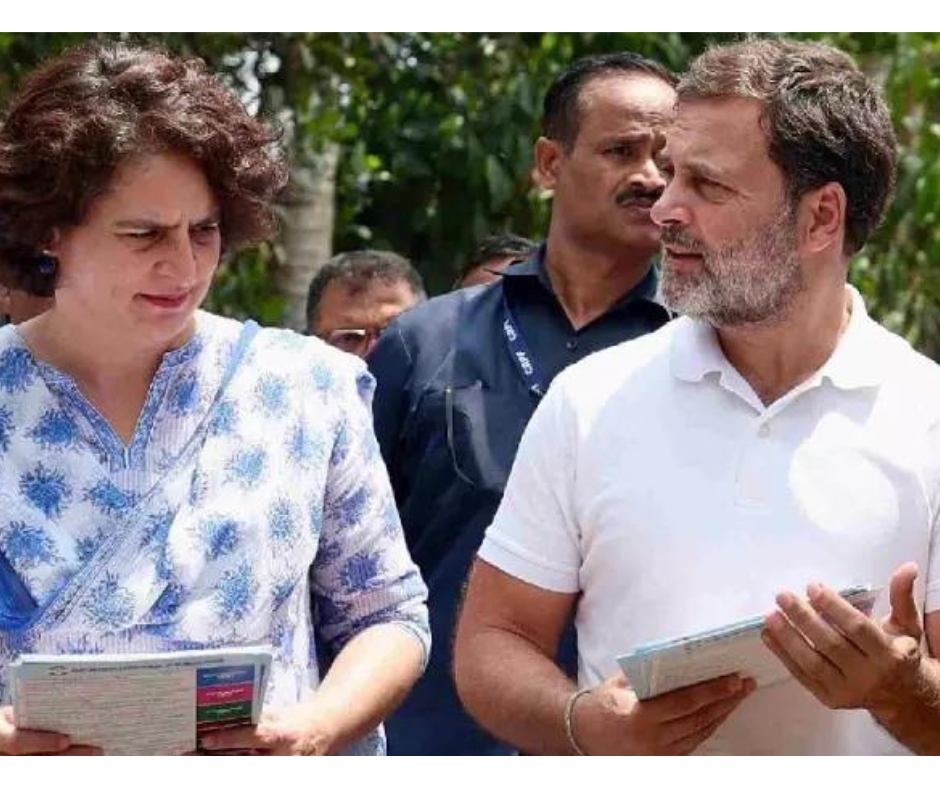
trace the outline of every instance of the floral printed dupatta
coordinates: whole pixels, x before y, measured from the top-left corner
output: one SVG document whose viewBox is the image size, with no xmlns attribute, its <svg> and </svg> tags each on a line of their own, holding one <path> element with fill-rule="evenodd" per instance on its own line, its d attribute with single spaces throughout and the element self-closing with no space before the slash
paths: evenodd
<svg viewBox="0 0 940 788">
<path fill-rule="evenodd" d="M 246 353 L 259 327 L 251 321 L 242 326 L 207 412 L 169 468 L 146 493 L 132 500 L 113 483 L 107 466 L 88 443 L 74 440 L 67 430 L 54 430 L 56 417 L 64 419 L 54 394 L 44 385 L 28 385 L 28 350 L 12 346 L 0 354 L 0 696 L 4 696 L 3 668 L 13 656 L 25 652 L 109 651 L 182 648 L 211 641 L 209 635 L 167 626 L 176 618 L 186 587 L 167 545 L 167 534 L 192 497 L 197 475 L 194 471 L 233 377 L 246 367 Z M 87 532 L 90 524 L 104 537 L 90 555 L 84 554 L 77 534 Z"/>
</svg>

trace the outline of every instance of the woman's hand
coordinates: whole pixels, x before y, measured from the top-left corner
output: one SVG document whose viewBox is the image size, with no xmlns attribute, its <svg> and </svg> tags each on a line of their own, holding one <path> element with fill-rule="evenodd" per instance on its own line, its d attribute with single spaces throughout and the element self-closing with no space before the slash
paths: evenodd
<svg viewBox="0 0 940 788">
<path fill-rule="evenodd" d="M 200 751 L 221 754 L 288 755 L 325 755 L 333 753 L 334 738 L 313 701 L 297 705 L 279 708 L 264 712 L 258 725 L 212 731 L 200 737 Z"/>
<path fill-rule="evenodd" d="M 100 748 L 78 745 L 73 746 L 68 735 L 44 731 L 18 729 L 15 724 L 12 707 L 0 707 L 0 755 L 102 755 Z"/>
</svg>

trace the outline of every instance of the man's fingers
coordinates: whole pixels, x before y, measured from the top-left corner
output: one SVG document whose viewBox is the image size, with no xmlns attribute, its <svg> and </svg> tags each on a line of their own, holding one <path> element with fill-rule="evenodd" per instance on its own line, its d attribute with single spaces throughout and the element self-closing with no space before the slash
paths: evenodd
<svg viewBox="0 0 940 788">
<path fill-rule="evenodd" d="M 672 744 L 667 747 L 667 754 L 686 755 L 691 753 L 698 747 L 715 733 L 734 711 L 736 706 L 714 721 L 711 724 Z"/>
<path fill-rule="evenodd" d="M 921 616 L 914 598 L 914 586 L 918 573 L 918 568 L 916 563 L 911 562 L 903 565 L 896 570 L 890 581 L 890 594 L 891 614 L 884 626 L 889 635 L 906 635 L 920 642 L 923 632 Z"/>
<path fill-rule="evenodd" d="M 651 715 L 660 722 L 667 722 L 689 716 L 706 707 L 721 701 L 738 698 L 744 686 L 744 681 L 738 675 L 729 675 L 670 692 L 649 701 L 640 701 Z"/>
<path fill-rule="evenodd" d="M 858 650 L 867 655 L 879 653 L 885 646 L 885 637 L 880 627 L 865 614 L 854 607 L 831 588 L 821 584 L 811 584 L 807 590 L 810 605 L 845 636 Z"/>
<path fill-rule="evenodd" d="M 794 678 L 820 700 L 824 702 L 828 696 L 824 685 L 814 677 L 806 673 L 801 667 L 778 642 L 773 631 L 766 628 L 762 633 L 762 639 L 765 644 L 785 666 Z"/>
<path fill-rule="evenodd" d="M 693 734 L 669 746 L 666 754 L 673 755 L 686 755 L 690 754 L 704 742 L 712 736 L 730 715 L 730 711 L 726 716 L 715 722 L 707 728 L 700 730 Z"/>
<path fill-rule="evenodd" d="M 782 649 L 793 663 L 799 667 L 800 671 L 825 686 L 832 686 L 842 683 L 845 678 L 843 673 L 811 644 L 787 619 L 779 610 L 766 618 L 766 630 L 773 635 L 776 645 Z"/>
<path fill-rule="evenodd" d="M 663 740 L 669 744 L 676 744 L 703 731 L 710 729 L 725 719 L 750 693 L 753 683 L 743 684 L 741 691 L 732 697 L 723 699 L 702 708 L 691 714 L 665 724 L 663 728 Z"/>
<path fill-rule="evenodd" d="M 801 634 L 819 653 L 823 655 L 844 674 L 848 673 L 865 658 L 865 653 L 838 629 L 834 627 L 807 603 L 788 592 L 778 594 L 777 601 L 791 626 Z M 871 625 L 866 617 L 865 623 Z"/>
</svg>

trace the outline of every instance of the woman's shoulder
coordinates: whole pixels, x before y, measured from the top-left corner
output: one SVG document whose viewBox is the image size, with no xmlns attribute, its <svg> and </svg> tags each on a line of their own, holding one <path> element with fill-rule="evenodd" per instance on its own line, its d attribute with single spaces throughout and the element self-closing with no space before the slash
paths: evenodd
<svg viewBox="0 0 940 788">
<path fill-rule="evenodd" d="M 325 393 L 329 391 L 348 390 L 351 386 L 358 388 L 363 385 L 362 380 L 369 377 L 365 364 L 361 359 L 332 347 L 316 337 L 304 335 L 289 329 L 270 327 L 261 327 L 254 336 L 245 360 L 256 375 L 299 378 Z M 231 347 L 236 344 L 245 324 L 240 321 L 203 312 L 199 317 L 207 334 Z"/>
<path fill-rule="evenodd" d="M 31 353 L 13 324 L 8 324 L 0 327 L 0 395 L 7 395 L 18 396 L 27 391 L 38 379 L 36 364 Z"/>
<path fill-rule="evenodd" d="M 0 326 L 0 353 L 12 348 L 22 348 L 24 345 L 19 335 L 15 326 L 10 323 Z"/>
</svg>

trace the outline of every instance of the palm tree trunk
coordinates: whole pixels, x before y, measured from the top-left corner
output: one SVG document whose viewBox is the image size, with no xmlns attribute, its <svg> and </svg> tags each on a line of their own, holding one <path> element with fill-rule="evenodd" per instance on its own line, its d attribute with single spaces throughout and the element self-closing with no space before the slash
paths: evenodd
<svg viewBox="0 0 940 788">
<path fill-rule="evenodd" d="M 284 326 L 299 331 L 306 331 L 306 301 L 309 285 L 316 271 L 331 258 L 334 217 L 335 184 L 339 145 L 329 144 L 317 158 L 312 166 L 296 167 L 292 173 L 291 181 L 280 200 L 282 258 L 275 270 L 275 288 L 285 301 Z"/>
</svg>

